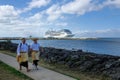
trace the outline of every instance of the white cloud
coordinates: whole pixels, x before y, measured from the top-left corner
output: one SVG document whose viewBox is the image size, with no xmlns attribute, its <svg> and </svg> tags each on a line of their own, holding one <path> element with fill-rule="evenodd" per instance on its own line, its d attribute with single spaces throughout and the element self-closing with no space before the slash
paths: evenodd
<svg viewBox="0 0 120 80">
<path fill-rule="evenodd" d="M 32 0 L 32 2 L 30 2 L 28 7 L 31 8 L 40 8 L 42 6 L 48 5 L 47 4 L 51 1 L 49 0 Z"/>
<path fill-rule="evenodd" d="M 65 4 L 61 5 L 55 4 L 57 5 L 52 5 L 51 7 L 46 10 L 46 12 L 48 15 L 48 19 L 49 21 L 53 21 L 57 19 L 61 19 L 63 16 L 63 14 L 75 14 L 82 15 L 86 13 L 87 12 L 94 11 L 98 10 L 102 8 L 101 5 L 98 6 L 94 4 L 96 3 L 91 1 L 93 0 L 74 0 Z"/>
<path fill-rule="evenodd" d="M 41 13 L 37 13 L 27 18 L 25 18 L 25 21 L 30 23 L 31 24 L 37 25 L 41 26 L 43 23 L 43 15 Z"/>
<path fill-rule="evenodd" d="M 47 15 L 48 13 L 48 18 L 46 18 L 50 21 L 53 21 L 59 19 L 61 19 L 62 18 L 64 14 L 71 14 L 84 15 L 84 14 L 89 12 L 96 11 L 103 9 L 104 7 L 108 7 L 108 6 L 120 8 L 120 0 L 106 0 L 102 2 L 98 2 L 101 0 L 94 1 L 96 0 L 73 0 L 69 2 L 64 4 L 60 5 L 59 4 L 53 5 L 49 8 L 46 10 Z"/>
<path fill-rule="evenodd" d="M 99 1 L 101 0 L 96 1 L 92 0 L 75 0 L 73 1 L 72 1 L 66 4 L 61 6 L 61 9 L 63 13 L 72 14 L 77 14 L 82 15 L 88 12 L 101 10 L 102 9 L 105 7 L 109 7 L 108 6 L 120 8 L 120 0 L 106 0 L 100 3 Z"/>
<path fill-rule="evenodd" d="M 19 15 L 18 10 L 15 9 L 14 6 L 8 5 L 1 5 L 0 8 L 0 34 L 1 32 L 0 37 L 5 36 L 27 36 L 34 33 L 35 36 L 35 34 L 40 36 L 38 33 L 40 29 L 41 32 L 40 26 L 41 28 L 43 24 L 44 25 L 43 21 L 41 21 L 41 19 L 42 15 L 37 13 L 37 14 L 34 15 L 30 17 L 24 18 L 25 17 L 20 17 L 20 13 Z"/>
<path fill-rule="evenodd" d="M 81 14 L 79 15 L 83 14 L 91 9 L 93 5 L 91 3 L 92 0 L 75 0 L 71 2 L 69 2 L 69 3 L 62 6 L 61 7 L 61 8 L 63 12 L 63 13 L 74 14 Z"/>
<path fill-rule="evenodd" d="M 47 21 L 48 20 L 49 21 L 53 21 L 63 16 L 61 16 L 62 13 L 59 6 L 57 5 L 52 5 L 51 7 L 47 9 L 45 13 L 48 15 Z"/>
<path fill-rule="evenodd" d="M 10 5 L 3 5 L 1 6 L 0 7 L 0 17 L 16 17 L 18 14 L 14 7 Z"/>
<path fill-rule="evenodd" d="M 78 36 L 81 37 L 120 37 L 118 34 L 120 34 L 120 29 L 107 29 L 103 30 L 99 30 L 93 31 L 86 30 L 82 31 L 78 31 L 78 33 L 76 33 L 76 36 L 80 35 Z"/>
<path fill-rule="evenodd" d="M 8 24 L 12 22 L 12 20 L 14 20 L 20 15 L 18 13 L 13 6 L 9 5 L 3 5 L 1 6 L 0 7 L 0 23 Z"/>
<path fill-rule="evenodd" d="M 20 13 L 26 12 L 33 9 L 34 8 L 40 8 L 49 4 L 51 0 L 31 0 L 33 1 L 29 2 L 27 7 L 21 10 L 19 10 L 19 14 Z"/>
<path fill-rule="evenodd" d="M 44 36 L 45 31 L 46 31 L 52 27 L 50 26 L 54 27 L 53 26 L 57 27 L 58 26 L 65 26 L 68 24 L 64 22 L 58 22 L 60 21 L 56 22 L 50 22 L 46 20 L 44 21 L 43 17 L 45 16 L 41 13 L 37 13 L 29 17 L 25 18 L 22 17 L 21 19 L 20 17 L 14 20 L 12 20 L 12 22 L 7 25 L 5 24 L 7 23 L 2 23 L 1 22 L 0 27 L 4 26 L 5 27 L 0 29 L 6 34 L 4 35 L 12 34 L 8 36 L 15 36 L 15 34 L 18 36 L 23 36 L 23 37 L 27 36 L 28 37 L 30 35 L 35 36 L 33 37 L 38 36 L 36 37 Z M 2 34 L 1 36 L 3 36 Z M 10 25 L 11 24 L 13 25 Z"/>
<path fill-rule="evenodd" d="M 120 0 L 109 0 L 105 1 L 103 5 L 106 6 L 113 6 L 117 8 L 120 8 Z"/>
<path fill-rule="evenodd" d="M 67 26 L 69 24 L 65 22 L 59 22 L 61 23 L 57 23 L 54 25 L 59 26 Z"/>
</svg>

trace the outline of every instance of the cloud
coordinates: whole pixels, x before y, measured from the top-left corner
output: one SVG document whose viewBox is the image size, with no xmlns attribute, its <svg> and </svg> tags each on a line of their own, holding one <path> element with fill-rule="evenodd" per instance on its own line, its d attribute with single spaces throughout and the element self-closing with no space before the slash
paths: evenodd
<svg viewBox="0 0 120 80">
<path fill-rule="evenodd" d="M 49 21 L 53 21 L 63 16 L 61 16 L 62 13 L 60 7 L 56 4 L 57 5 L 52 5 L 51 7 L 47 9 L 45 13 L 48 15 L 47 21 L 48 20 Z"/>
<path fill-rule="evenodd" d="M 42 14 L 39 13 L 38 15 L 38 13 L 32 16 L 24 18 L 25 17 L 20 16 L 19 11 L 18 13 L 18 9 L 17 11 L 14 6 L 10 5 L 1 5 L 0 8 L 0 34 L 1 32 L 0 37 L 5 36 L 15 36 L 13 37 L 18 36 L 27 36 L 34 33 L 35 36 L 35 34 L 37 35 L 39 31 L 40 30 L 41 32 L 41 29 L 38 28 L 42 27 L 42 25 L 44 25 L 43 21 L 41 21 Z"/>
<path fill-rule="evenodd" d="M 63 13 L 71 14 L 75 14 L 82 15 L 88 12 L 101 10 L 102 9 L 105 7 L 109 7 L 108 6 L 120 8 L 120 0 L 107 0 L 100 2 L 100 0 L 95 1 L 93 0 L 76 0 L 72 1 L 66 4 L 61 6 L 61 9 Z"/>
<path fill-rule="evenodd" d="M 19 13 L 23 13 L 31 10 L 35 8 L 40 8 L 49 4 L 51 0 L 31 0 L 33 1 L 29 2 L 27 7 L 21 10 L 19 10 Z"/>
<path fill-rule="evenodd" d="M 62 22 L 54 24 L 57 26 L 63 26 L 63 27 L 68 25 L 69 24 L 65 22 Z"/>
<path fill-rule="evenodd" d="M 93 4 L 90 2 L 93 0 L 75 0 L 71 2 L 69 2 L 69 3 L 62 6 L 61 7 L 61 8 L 63 12 L 63 13 L 74 14 L 81 14 L 79 15 L 85 14 L 83 13 L 90 11 L 88 10 L 92 9 Z"/>
<path fill-rule="evenodd" d="M 120 8 L 120 0 L 107 0 L 100 2 L 100 0 L 94 1 L 96 0 L 74 0 L 70 1 L 61 5 L 57 4 L 53 5 L 46 10 L 46 15 L 47 13 L 48 17 L 47 19 L 50 21 L 53 21 L 58 19 L 62 19 L 63 16 L 64 18 L 64 14 L 74 14 L 77 15 L 75 14 L 79 15 L 83 15 L 89 12 L 102 10 L 103 9 L 106 7 L 110 7 L 109 6 L 111 7 Z"/>
<path fill-rule="evenodd" d="M 32 0 L 32 2 L 30 2 L 28 7 L 31 8 L 40 8 L 41 6 L 45 6 L 52 0 Z"/>
<path fill-rule="evenodd" d="M 105 29 L 107 30 L 103 30 L 89 31 L 90 30 L 78 31 L 76 34 L 76 36 L 83 37 L 120 37 L 120 35 L 117 34 L 120 34 L 120 29 Z"/>
<path fill-rule="evenodd" d="M 65 26 L 68 24 L 65 22 L 58 22 L 60 21 L 56 22 L 58 21 L 54 22 L 50 22 L 46 20 L 44 20 L 44 16 L 45 17 L 43 13 L 39 12 L 41 13 L 37 13 L 31 16 L 25 18 L 23 17 L 19 17 L 15 19 L 13 19 L 13 20 L 9 22 L 9 19 L 8 22 L 3 22 L 3 19 L 1 19 L 2 22 L 0 24 L 1 30 L 4 32 L 1 32 L 5 34 L 4 35 L 2 33 L 0 36 L 5 36 L 3 35 L 11 36 L 16 36 L 14 37 L 19 36 L 26 37 L 27 35 L 27 37 L 31 35 L 34 37 L 38 36 L 36 37 L 44 36 L 45 31 L 46 31 L 52 27 L 50 26 L 54 27 L 53 26 L 57 27 L 58 26 Z M 1 27 L 4 26 L 4 28 Z"/>
<path fill-rule="evenodd" d="M 98 10 L 102 8 L 101 5 L 97 6 L 96 4 L 95 6 L 95 2 L 91 0 L 75 0 L 71 1 L 65 4 L 61 5 L 58 4 L 54 5 L 53 5 L 46 10 L 46 15 L 47 13 L 48 17 L 47 19 L 50 21 L 53 21 L 59 19 L 63 19 L 61 18 L 65 16 L 62 15 L 67 14 L 75 14 L 82 15 L 88 12 L 94 11 Z"/>
<path fill-rule="evenodd" d="M 12 22 L 12 20 L 15 20 L 19 15 L 17 11 L 15 10 L 14 6 L 8 5 L 4 5 L 0 6 L 0 23 L 8 24 Z"/>
<path fill-rule="evenodd" d="M 18 14 L 14 7 L 10 5 L 3 5 L 1 6 L 0 7 L 0 17 L 16 17 Z"/>
<path fill-rule="evenodd" d="M 118 8 L 120 8 L 120 0 L 108 0 L 106 1 L 105 1 L 103 5 L 106 7 L 107 6 L 112 6 Z"/>
</svg>

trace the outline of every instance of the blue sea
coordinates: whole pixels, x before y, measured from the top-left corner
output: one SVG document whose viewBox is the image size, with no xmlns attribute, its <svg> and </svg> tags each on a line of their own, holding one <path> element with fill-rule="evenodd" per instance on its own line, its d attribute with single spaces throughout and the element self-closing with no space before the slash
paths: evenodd
<svg viewBox="0 0 120 80">
<path fill-rule="evenodd" d="M 81 50 L 91 52 L 102 54 L 106 54 L 120 56 L 120 38 L 97 38 L 99 39 L 94 39 L 80 40 L 41 40 L 37 41 L 39 42 L 41 46 L 46 47 L 52 47 L 66 49 L 72 50 L 73 49 L 77 49 L 75 50 L 79 49 L 83 49 Z M 17 43 L 21 42 L 19 41 L 21 40 L 12 40 L 12 42 Z M 30 44 L 33 42 L 31 40 L 27 40 L 27 43 Z"/>
</svg>

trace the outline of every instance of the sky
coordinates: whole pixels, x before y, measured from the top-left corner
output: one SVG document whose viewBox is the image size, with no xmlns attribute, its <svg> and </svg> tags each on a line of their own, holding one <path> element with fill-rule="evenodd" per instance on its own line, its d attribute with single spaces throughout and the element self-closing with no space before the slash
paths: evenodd
<svg viewBox="0 0 120 80">
<path fill-rule="evenodd" d="M 0 0 L 0 37 L 29 37 L 30 35 L 34 37 L 44 37 L 45 32 L 51 29 L 54 30 L 69 29 L 75 36 L 73 37 L 120 37 L 120 0 Z"/>
</svg>

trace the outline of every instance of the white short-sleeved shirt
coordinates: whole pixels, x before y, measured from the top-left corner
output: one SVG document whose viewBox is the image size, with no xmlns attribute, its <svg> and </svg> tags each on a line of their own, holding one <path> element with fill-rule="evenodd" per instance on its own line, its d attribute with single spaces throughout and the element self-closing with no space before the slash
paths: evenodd
<svg viewBox="0 0 120 80">
<path fill-rule="evenodd" d="M 40 47 L 40 44 L 38 43 L 33 43 L 30 47 L 32 50 L 39 51 Z"/>
<path fill-rule="evenodd" d="M 22 44 L 24 43 L 20 43 L 17 48 L 17 55 L 20 55 L 20 52 L 24 52 L 28 53 L 28 47 L 27 43 Z"/>
</svg>

